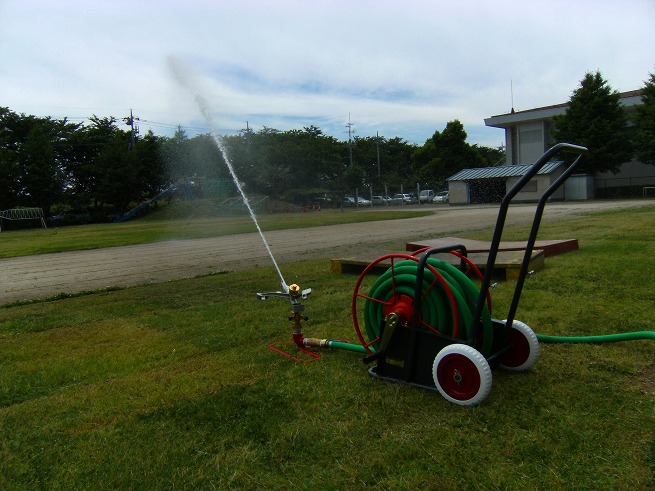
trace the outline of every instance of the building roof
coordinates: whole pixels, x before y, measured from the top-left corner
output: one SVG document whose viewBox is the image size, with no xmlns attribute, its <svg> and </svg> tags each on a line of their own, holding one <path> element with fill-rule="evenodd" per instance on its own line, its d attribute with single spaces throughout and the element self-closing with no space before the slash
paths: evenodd
<svg viewBox="0 0 655 491">
<path fill-rule="evenodd" d="M 525 165 L 510 165 L 489 167 L 464 169 L 457 173 L 447 179 L 449 181 L 465 181 L 489 179 L 497 179 L 511 177 L 518 177 L 522 176 L 531 168 L 533 164 Z M 537 175 L 542 175 L 549 174 L 562 165 L 564 161 L 553 161 L 547 163 L 538 171 Z"/>
<path fill-rule="evenodd" d="M 549 119 L 556 115 L 565 114 L 570 102 L 517 111 L 513 110 L 509 113 L 492 116 L 484 119 L 486 126 L 502 128 L 510 126 L 519 122 L 524 122 Z M 643 88 L 625 92 L 619 94 L 619 101 L 624 107 L 629 108 L 641 104 L 641 97 L 643 93 Z"/>
</svg>

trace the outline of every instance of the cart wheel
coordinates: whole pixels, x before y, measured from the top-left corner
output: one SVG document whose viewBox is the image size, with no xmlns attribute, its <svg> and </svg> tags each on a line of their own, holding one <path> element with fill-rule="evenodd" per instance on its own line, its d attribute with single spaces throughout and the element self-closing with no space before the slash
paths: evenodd
<svg viewBox="0 0 655 491">
<path fill-rule="evenodd" d="M 540 350 L 539 343 L 537 337 L 531 328 L 526 324 L 520 321 L 514 320 L 508 334 L 508 339 L 511 349 L 502 356 L 500 360 L 500 366 L 511 371 L 524 371 L 529 369 L 536 363 Z"/>
<path fill-rule="evenodd" d="M 492 382 L 492 374 L 488 362 L 480 352 L 470 346 L 462 344 L 453 344 L 445 347 L 437 354 L 433 366 L 433 376 L 435 385 L 444 398 L 455 404 L 463 406 L 470 406 L 478 404 L 485 400 L 491 390 Z"/>
</svg>

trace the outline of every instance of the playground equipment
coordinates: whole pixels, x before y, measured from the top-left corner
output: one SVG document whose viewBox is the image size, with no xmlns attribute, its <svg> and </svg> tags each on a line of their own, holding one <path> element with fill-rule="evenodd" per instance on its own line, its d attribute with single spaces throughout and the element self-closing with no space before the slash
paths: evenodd
<svg viewBox="0 0 655 491">
<path fill-rule="evenodd" d="M 492 369 L 499 366 L 512 371 L 525 371 L 536 363 L 539 353 L 539 342 L 607 342 L 634 339 L 655 339 L 655 332 L 647 332 L 578 338 L 572 337 L 539 336 L 528 326 L 515 317 L 546 202 L 573 172 L 588 149 L 570 144 L 558 144 L 543 154 L 505 195 L 500 206 L 484 275 L 467 257 L 466 248 L 460 244 L 417 251 L 412 254 L 391 254 L 380 257 L 367 266 L 357 280 L 352 297 L 352 319 L 360 345 L 336 340 L 305 338 L 302 332 L 301 321 L 306 319 L 301 299 L 306 299 L 310 291 L 301 292 L 297 285 L 292 285 L 286 293 L 257 294 L 262 300 L 272 295 L 288 298 L 292 304 L 293 340 L 299 351 L 310 357 L 303 360 L 273 345 L 272 349 L 299 361 L 312 361 L 319 357 L 309 347 L 328 347 L 365 353 L 364 363 L 376 363 L 368 371 L 371 376 L 383 380 L 402 383 L 439 393 L 450 402 L 464 406 L 479 404 L 488 396 L 492 385 Z M 511 304 L 505 319 L 501 320 L 492 317 L 491 280 L 507 214 L 511 201 L 553 156 L 564 151 L 571 152 L 577 155 L 567 169 L 551 184 L 538 201 Z M 459 268 L 435 257 L 444 254 L 454 254 L 459 260 Z M 373 273 L 388 262 L 390 266 L 380 277 Z M 476 275 L 481 283 L 478 290 L 468 274 Z"/>
<path fill-rule="evenodd" d="M 154 197 L 147 201 L 138 205 L 123 215 L 115 219 L 113 223 L 121 223 L 140 216 L 141 215 L 146 213 L 160 201 L 165 199 L 169 199 L 178 191 L 182 192 L 185 197 L 190 198 L 192 195 L 192 187 L 190 181 L 182 180 L 172 185 L 158 194 Z"/>
<path fill-rule="evenodd" d="M 43 228 L 47 228 L 42 208 L 19 208 L 15 209 L 11 209 L 0 211 L 0 232 L 3 228 L 3 221 L 7 220 L 12 222 L 19 221 L 33 221 L 39 224 Z"/>
</svg>

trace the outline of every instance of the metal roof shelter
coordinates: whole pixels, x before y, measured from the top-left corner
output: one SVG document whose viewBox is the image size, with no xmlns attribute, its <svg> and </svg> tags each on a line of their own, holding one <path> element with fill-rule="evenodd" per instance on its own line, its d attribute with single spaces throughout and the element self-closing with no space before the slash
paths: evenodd
<svg viewBox="0 0 655 491">
<path fill-rule="evenodd" d="M 528 165 L 511 165 L 490 167 L 478 168 L 464 169 L 457 173 L 447 179 L 449 181 L 464 181 L 486 179 L 496 179 L 512 177 L 522 177 L 532 165 Z M 548 162 L 539 170 L 538 175 L 543 175 L 551 173 L 564 163 L 562 161 Z"/>
<path fill-rule="evenodd" d="M 464 169 L 447 179 L 449 186 L 449 204 L 499 203 L 513 184 L 529 170 L 531 165 L 511 165 Z M 528 202 L 535 201 L 541 194 L 564 170 L 564 161 L 553 161 L 545 164 L 517 196 L 517 200 Z M 553 197 L 553 199 L 563 199 L 565 195 L 561 194 Z"/>
</svg>

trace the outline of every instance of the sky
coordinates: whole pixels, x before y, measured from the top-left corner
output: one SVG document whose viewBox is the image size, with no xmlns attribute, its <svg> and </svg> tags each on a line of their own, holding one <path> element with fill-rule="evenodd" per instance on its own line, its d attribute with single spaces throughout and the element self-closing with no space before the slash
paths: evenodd
<svg viewBox="0 0 655 491">
<path fill-rule="evenodd" d="M 247 127 L 257 131 L 265 127 L 286 131 L 314 125 L 339 140 L 347 141 L 350 127 L 353 136 L 399 138 L 420 145 L 452 120 L 462 121 L 470 143 L 499 148 L 504 142 L 504 130 L 484 126 L 485 117 L 566 102 L 587 72 L 599 70 L 612 88 L 620 92 L 641 88 L 655 69 L 655 1 L 651 0 L 515 0 L 403 0 L 268 0 L 0 0 L 0 105 L 19 113 L 83 121 L 93 115 L 121 119 L 133 112 L 142 134 L 151 129 L 156 135 L 171 136 L 179 124 L 189 136 L 210 131 L 230 136 Z M 204 100 L 209 123 L 196 101 Z"/>
</svg>

